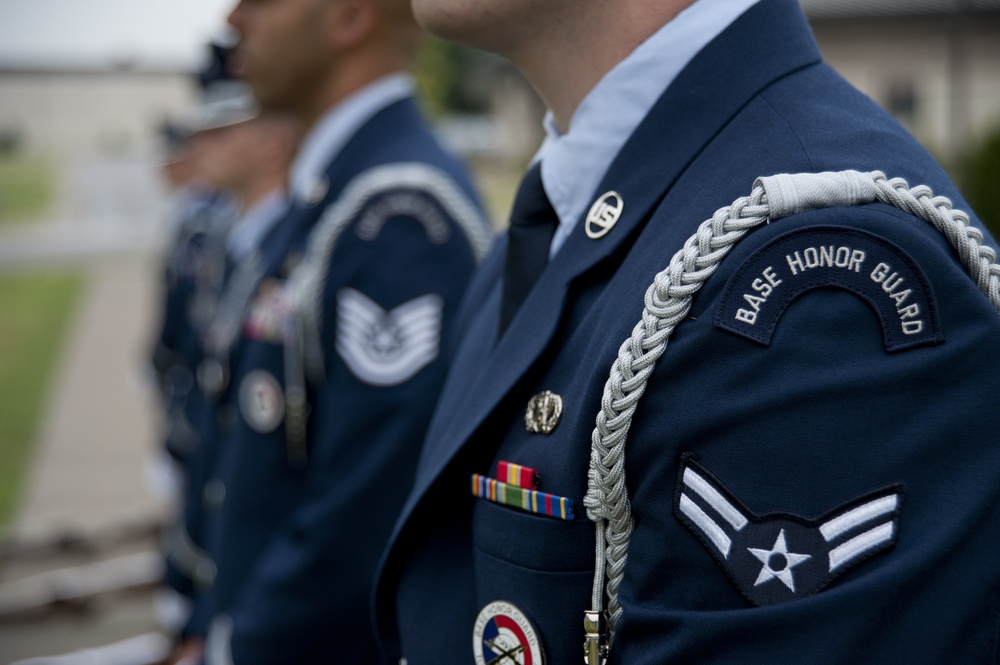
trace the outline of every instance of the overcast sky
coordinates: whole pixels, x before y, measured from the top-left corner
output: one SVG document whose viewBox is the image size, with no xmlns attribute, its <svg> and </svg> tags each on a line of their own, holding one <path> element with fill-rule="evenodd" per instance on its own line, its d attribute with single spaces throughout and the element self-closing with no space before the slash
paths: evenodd
<svg viewBox="0 0 1000 665">
<path fill-rule="evenodd" d="M 0 64 L 25 63 L 61 66 L 82 65 L 88 66 L 133 60 L 138 65 L 191 67 L 195 65 L 205 49 L 204 45 L 211 38 L 225 36 L 225 17 L 236 0 L 0 0 Z"/>
</svg>

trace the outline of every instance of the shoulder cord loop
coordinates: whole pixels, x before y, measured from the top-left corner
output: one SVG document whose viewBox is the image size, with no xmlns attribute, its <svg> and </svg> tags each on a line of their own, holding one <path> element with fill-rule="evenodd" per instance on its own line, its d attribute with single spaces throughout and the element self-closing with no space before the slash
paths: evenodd
<svg viewBox="0 0 1000 665">
<path fill-rule="evenodd" d="M 596 560 L 591 612 L 586 613 L 588 663 L 604 662 L 623 611 L 618 601 L 633 525 L 625 478 L 625 443 L 635 410 L 658 359 L 665 351 L 669 337 L 690 310 L 693 296 L 716 270 L 733 246 L 754 228 L 774 220 L 810 209 L 884 202 L 926 220 L 945 235 L 981 291 L 1000 313 L 1000 267 L 996 262 L 996 251 L 983 244 L 983 233 L 969 225 L 969 215 L 953 208 L 948 197 L 935 197 L 928 186 L 909 187 L 905 179 L 889 179 L 881 172 L 842 171 L 813 174 L 783 174 L 756 179 L 750 195 L 716 211 L 712 218 L 704 221 L 647 289 L 642 319 L 621 346 L 609 373 L 593 432 L 588 488 L 584 501 L 588 517 L 596 524 Z M 607 639 L 597 647 L 589 629 L 600 615 L 607 619 Z M 605 590 L 607 594 L 607 615 L 602 612 Z"/>
</svg>

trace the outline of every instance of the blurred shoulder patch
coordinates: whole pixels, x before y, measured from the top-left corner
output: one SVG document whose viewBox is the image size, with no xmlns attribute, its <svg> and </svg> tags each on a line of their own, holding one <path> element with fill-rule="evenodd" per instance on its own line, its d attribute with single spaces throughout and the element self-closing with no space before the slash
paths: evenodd
<svg viewBox="0 0 1000 665">
<path fill-rule="evenodd" d="M 379 197 L 367 206 L 356 227 L 358 237 L 369 242 L 377 239 L 386 223 L 392 218 L 411 218 L 421 224 L 429 241 L 434 244 L 444 244 L 452 234 L 441 205 L 432 197 L 425 192 L 405 191 L 391 191 Z"/>
<path fill-rule="evenodd" d="M 336 350 L 351 372 L 364 383 L 382 387 L 398 385 L 409 380 L 438 357 L 442 323 L 443 301 L 438 294 L 429 294 L 412 299 L 388 311 L 363 293 L 351 288 L 343 288 L 337 294 Z"/>
</svg>

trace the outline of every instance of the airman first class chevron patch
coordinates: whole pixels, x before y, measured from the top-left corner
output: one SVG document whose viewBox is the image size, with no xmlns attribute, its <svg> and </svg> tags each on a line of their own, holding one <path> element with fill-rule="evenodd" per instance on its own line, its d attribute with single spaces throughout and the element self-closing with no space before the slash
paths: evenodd
<svg viewBox="0 0 1000 665">
<path fill-rule="evenodd" d="M 763 606 L 796 600 L 819 592 L 845 571 L 895 544 L 898 534 L 903 488 L 898 484 L 874 491 L 839 506 L 814 521 L 783 512 L 756 516 L 689 454 L 684 454 L 682 460 L 674 503 L 674 514 L 702 543 L 745 597 L 754 605 Z"/>
</svg>

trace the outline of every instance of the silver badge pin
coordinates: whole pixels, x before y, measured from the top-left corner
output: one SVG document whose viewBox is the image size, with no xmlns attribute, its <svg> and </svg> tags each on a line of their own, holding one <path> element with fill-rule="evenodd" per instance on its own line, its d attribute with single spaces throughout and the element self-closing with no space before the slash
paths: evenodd
<svg viewBox="0 0 1000 665">
<path fill-rule="evenodd" d="M 562 411 L 563 403 L 561 396 L 550 391 L 544 391 L 530 398 L 525 413 L 525 422 L 526 430 L 530 433 L 550 434 L 558 424 Z"/>
<path fill-rule="evenodd" d="M 247 374 L 241 384 L 239 391 L 239 410 L 248 426 L 253 430 L 261 434 L 267 434 L 275 430 L 284 418 L 285 413 L 285 400 L 281 386 L 275 377 L 265 370 L 254 370 Z"/>
<path fill-rule="evenodd" d="M 308 184 L 306 193 L 307 201 L 310 205 L 314 206 L 320 203 L 329 191 L 329 182 L 325 175 L 314 179 Z"/>
<path fill-rule="evenodd" d="M 588 237 L 592 239 L 599 239 L 608 233 L 614 226 L 620 217 L 624 206 L 622 197 L 616 191 L 610 191 L 599 197 L 594 203 L 588 212 L 585 224 L 585 230 Z"/>
<path fill-rule="evenodd" d="M 225 502 L 226 494 L 227 490 L 224 482 L 218 478 L 213 478 L 206 483 L 203 489 L 202 496 L 203 506 L 211 510 L 217 510 L 222 508 Z"/>
<path fill-rule="evenodd" d="M 228 384 L 228 372 L 225 366 L 216 358 L 211 356 L 202 360 L 197 369 L 196 374 L 198 384 L 204 394 L 213 397 L 218 396 L 225 388 Z"/>
</svg>

